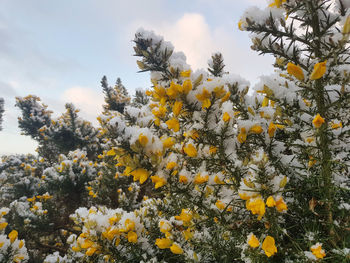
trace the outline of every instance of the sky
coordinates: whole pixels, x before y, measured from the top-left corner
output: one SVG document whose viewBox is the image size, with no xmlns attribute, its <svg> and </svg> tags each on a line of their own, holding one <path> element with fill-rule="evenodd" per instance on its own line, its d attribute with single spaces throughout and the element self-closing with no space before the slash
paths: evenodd
<svg viewBox="0 0 350 263">
<path fill-rule="evenodd" d="M 57 116 L 64 111 L 64 103 L 73 102 L 81 111 L 81 116 L 97 125 L 96 118 L 102 111 L 103 97 L 100 81 L 104 74 L 112 85 L 119 76 L 131 95 L 138 89 L 150 88 L 149 73 L 137 73 L 136 58 L 133 54 L 133 40 L 136 30 L 141 27 L 163 36 L 165 40 L 172 42 L 176 51 L 183 51 L 193 69 L 207 68 L 207 62 L 213 52 L 222 52 L 228 72 L 240 75 L 253 84 L 257 82 L 259 77 L 273 72 L 273 58 L 269 56 L 260 56 L 250 48 L 251 44 L 248 33 L 239 31 L 237 24 L 245 9 L 253 4 L 262 8 L 267 6 L 266 0 L 126 0 L 62 0 L 58 1 L 36 0 L 1 0 L 0 17 L 0 97 L 5 98 L 5 111 L 2 131 L 0 131 L 0 154 L 27 153 L 34 153 L 37 144 L 28 137 L 20 134 L 17 121 L 20 112 L 14 107 L 16 95 L 22 97 L 32 94 L 38 96 Z"/>
</svg>

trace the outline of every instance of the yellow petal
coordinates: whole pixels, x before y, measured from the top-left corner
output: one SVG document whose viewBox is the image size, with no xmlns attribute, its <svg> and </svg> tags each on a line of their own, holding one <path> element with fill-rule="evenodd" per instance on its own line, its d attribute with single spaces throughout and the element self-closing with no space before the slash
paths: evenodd
<svg viewBox="0 0 350 263">
<path fill-rule="evenodd" d="M 223 120 L 224 122 L 228 122 L 231 118 L 229 114 L 226 112 L 225 112 L 223 116 Z"/>
<path fill-rule="evenodd" d="M 137 234 L 135 232 L 131 231 L 127 233 L 129 234 L 128 235 L 127 237 L 129 242 L 132 243 L 136 243 L 137 241 Z"/>
<path fill-rule="evenodd" d="M 312 253 L 316 258 L 321 259 L 326 256 L 325 252 L 322 248 L 322 245 L 318 243 L 317 244 L 313 246 L 310 248 L 312 252 Z"/>
<path fill-rule="evenodd" d="M 166 148 L 171 148 L 175 143 L 175 142 L 174 138 L 170 137 L 169 137 L 163 140 L 163 147 Z"/>
<path fill-rule="evenodd" d="M 162 239 L 157 238 L 155 244 L 161 249 L 166 249 L 171 247 L 172 243 L 172 241 L 170 239 L 166 238 L 160 238 Z"/>
<path fill-rule="evenodd" d="M 171 252 L 175 254 L 183 254 L 183 249 L 178 245 L 174 243 L 170 248 Z"/>
<path fill-rule="evenodd" d="M 271 196 L 269 196 L 266 201 L 266 205 L 269 207 L 273 207 L 277 204 L 276 203 L 273 197 Z"/>
<path fill-rule="evenodd" d="M 140 144 L 144 147 L 147 145 L 148 141 L 148 140 L 147 136 L 146 136 L 141 133 L 139 136 L 139 139 L 138 140 Z"/>
<path fill-rule="evenodd" d="M 197 155 L 197 151 L 195 147 L 191 144 L 189 144 L 185 147 L 184 148 L 184 152 L 190 157 L 196 157 Z"/>
<path fill-rule="evenodd" d="M 310 80 L 315 80 L 319 79 L 325 74 L 326 70 L 326 66 L 327 60 L 323 61 L 325 62 L 322 62 L 315 64 L 313 71 L 310 76 Z"/>
<path fill-rule="evenodd" d="M 190 93 L 188 92 L 192 90 L 192 83 L 190 79 L 186 79 L 183 83 L 183 90 L 185 94 L 186 94 Z"/>
<path fill-rule="evenodd" d="M 183 105 L 184 104 L 180 101 L 176 101 L 174 104 L 173 108 L 172 109 L 175 116 L 178 116 L 179 115 Z"/>
<path fill-rule="evenodd" d="M 287 72 L 291 75 L 297 78 L 298 80 L 303 81 L 304 79 L 304 74 L 300 66 L 298 65 L 292 64 L 294 63 L 289 62 L 287 65 Z"/>
<path fill-rule="evenodd" d="M 276 209 L 280 212 L 282 212 L 288 209 L 287 206 L 282 197 L 280 199 L 276 201 Z"/>
<path fill-rule="evenodd" d="M 260 243 L 256 236 L 254 234 L 250 234 L 248 237 L 248 245 L 253 248 L 259 247 Z"/>
<path fill-rule="evenodd" d="M 183 71 L 180 73 L 181 77 L 187 78 L 190 77 L 191 71 L 192 70 L 186 70 L 188 71 Z"/>
<path fill-rule="evenodd" d="M 259 134 L 263 132 L 263 130 L 261 126 L 259 125 L 254 125 L 250 128 L 249 132 L 256 134 Z"/>
<path fill-rule="evenodd" d="M 180 128 L 179 122 L 176 118 L 172 118 L 174 119 L 171 119 L 167 121 L 166 122 L 166 123 L 168 127 L 168 129 L 172 129 L 174 132 L 178 132 Z"/>
<path fill-rule="evenodd" d="M 217 200 L 215 204 L 218 209 L 220 210 L 224 210 L 226 206 L 226 204 L 220 200 Z"/>
<path fill-rule="evenodd" d="M 319 115 L 321 114 L 317 114 L 313 120 L 312 122 L 315 128 L 320 128 L 325 121 L 326 120 Z"/>
<path fill-rule="evenodd" d="M 273 237 L 269 236 L 267 236 L 263 242 L 262 247 L 262 248 L 267 256 L 270 257 L 276 253 L 277 251 L 277 247 L 275 245 L 275 241 Z"/>
<path fill-rule="evenodd" d="M 8 235 L 9 238 L 11 243 L 12 243 L 16 240 L 18 236 L 18 232 L 16 230 L 12 230 Z"/>
</svg>

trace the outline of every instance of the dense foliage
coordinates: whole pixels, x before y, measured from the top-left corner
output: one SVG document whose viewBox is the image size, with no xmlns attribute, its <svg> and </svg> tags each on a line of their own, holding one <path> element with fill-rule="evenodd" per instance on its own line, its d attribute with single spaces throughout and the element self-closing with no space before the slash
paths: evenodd
<svg viewBox="0 0 350 263">
<path fill-rule="evenodd" d="M 208 70 L 191 70 L 182 52 L 174 52 L 174 47 L 152 32 L 141 29 L 135 34 L 135 55 L 139 57 L 138 65 L 141 72 L 150 71 L 152 87 L 144 92 L 139 90 L 132 101 L 119 78 L 113 88 L 109 86 L 105 77 L 101 81 L 105 98 L 104 113 L 97 118 L 101 126 L 97 129 L 79 117 L 73 105 L 67 104 L 65 113 L 57 119 L 52 119 L 50 110 L 35 95 L 17 99 L 17 105 L 23 113 L 18 123 L 23 132 L 39 142 L 38 156 L 3 156 L 0 171 L 1 212 L 0 217 L 0 261 L 12 262 L 187 262 L 349 262 L 350 258 L 350 124 L 350 62 L 349 45 L 350 23 L 350 0 L 274 0 L 263 10 L 254 7 L 245 12 L 238 24 L 239 29 L 251 32 L 252 49 L 264 54 L 272 54 L 276 59 L 273 75 L 261 77 L 260 82 L 251 88 L 248 81 L 224 71 L 224 59 L 219 52 L 210 58 Z"/>
</svg>

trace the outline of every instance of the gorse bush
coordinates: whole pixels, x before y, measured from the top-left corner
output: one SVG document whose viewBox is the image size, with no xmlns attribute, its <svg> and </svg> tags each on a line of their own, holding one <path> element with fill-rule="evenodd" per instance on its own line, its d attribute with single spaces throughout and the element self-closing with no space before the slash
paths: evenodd
<svg viewBox="0 0 350 263">
<path fill-rule="evenodd" d="M 50 113 L 35 97 L 18 98 L 17 103 L 26 117 L 19 120 L 23 131 L 39 141 L 39 157 L 11 156 L 4 157 L 0 169 L 0 194 L 4 197 L 0 227 L 0 260 L 22 262 L 27 261 L 65 262 L 350 262 L 350 128 L 350 57 L 349 48 L 350 20 L 350 0 L 274 0 L 263 10 L 252 8 L 245 12 L 238 24 L 240 30 L 251 32 L 252 49 L 264 54 L 271 54 L 276 58 L 274 74 L 263 76 L 255 86 L 238 76 L 225 72 L 224 58 L 219 52 L 210 58 L 208 70 L 192 70 L 182 52 L 174 52 L 174 47 L 152 32 L 141 29 L 135 34 L 134 47 L 141 73 L 149 70 L 152 87 L 144 92 L 139 90 L 132 102 L 119 78 L 114 88 L 109 86 L 105 77 L 101 81 L 106 103 L 103 114 L 97 118 L 101 127 L 96 129 L 78 117 L 73 105 L 68 104 L 66 113 L 57 120 L 51 120 Z M 70 133 L 65 137 L 57 136 L 64 131 Z M 27 241 L 17 241 L 17 233 Z M 29 102 L 32 106 L 24 108 Z"/>
</svg>

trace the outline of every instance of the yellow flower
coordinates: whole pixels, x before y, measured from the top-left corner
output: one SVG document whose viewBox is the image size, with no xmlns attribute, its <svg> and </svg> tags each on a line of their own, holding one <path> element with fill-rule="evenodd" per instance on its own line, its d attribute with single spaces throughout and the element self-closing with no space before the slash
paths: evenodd
<svg viewBox="0 0 350 263">
<path fill-rule="evenodd" d="M 202 109 L 209 108 L 211 105 L 211 100 L 210 102 L 211 93 L 206 89 L 204 87 L 201 94 L 197 94 L 196 97 L 202 104 Z"/>
<path fill-rule="evenodd" d="M 112 225 L 120 220 L 120 217 L 118 216 L 113 216 L 109 218 L 109 224 Z"/>
<path fill-rule="evenodd" d="M 327 60 L 323 61 L 325 62 L 321 62 L 314 65 L 314 67 L 313 71 L 310 76 L 310 80 L 315 80 L 319 79 L 325 74 L 326 70 L 326 66 Z"/>
<path fill-rule="evenodd" d="M 230 116 L 226 111 L 223 115 L 223 121 L 226 122 L 230 121 L 231 117 Z"/>
<path fill-rule="evenodd" d="M 5 227 L 9 224 L 7 222 L 3 222 L 1 223 L 0 224 L 0 230 L 3 230 L 5 228 L 7 228 Z"/>
<path fill-rule="evenodd" d="M 184 237 L 186 241 L 192 239 L 194 234 L 193 233 L 189 227 L 188 229 L 187 229 L 182 232 Z"/>
<path fill-rule="evenodd" d="M 128 166 L 126 166 L 123 172 L 124 175 L 126 176 L 130 176 L 130 175 L 132 171 L 132 167 Z"/>
<path fill-rule="evenodd" d="M 188 71 L 182 71 L 180 74 L 180 76 L 186 78 L 190 77 L 191 73 L 191 70 L 186 70 Z"/>
<path fill-rule="evenodd" d="M 92 256 L 96 251 L 98 249 L 94 247 L 90 247 L 86 252 L 85 254 L 88 256 Z"/>
<path fill-rule="evenodd" d="M 147 136 L 146 136 L 141 133 L 139 136 L 138 140 L 140 144 L 144 147 L 147 145 L 148 141 L 148 140 Z"/>
<path fill-rule="evenodd" d="M 202 184 L 208 181 L 209 179 L 209 175 L 203 176 L 202 177 L 200 173 L 199 173 L 195 176 L 194 183 L 195 184 Z"/>
<path fill-rule="evenodd" d="M 163 147 L 166 148 L 171 148 L 175 143 L 175 142 L 174 138 L 170 137 L 167 138 L 162 141 L 163 143 Z"/>
<path fill-rule="evenodd" d="M 179 181 L 180 183 L 184 183 L 184 184 L 188 183 L 188 178 L 186 176 L 182 175 L 179 176 Z"/>
<path fill-rule="evenodd" d="M 175 162 L 169 162 L 168 164 L 167 162 L 166 168 L 167 170 L 171 170 L 177 166 L 177 163 Z"/>
<path fill-rule="evenodd" d="M 107 152 L 107 156 L 112 156 L 116 155 L 116 153 L 114 149 L 113 148 Z"/>
<path fill-rule="evenodd" d="M 339 123 L 332 123 L 331 128 L 334 129 L 342 128 L 343 127 L 341 122 Z"/>
<path fill-rule="evenodd" d="M 192 89 L 192 83 L 190 79 L 186 79 L 183 83 L 183 84 L 182 88 L 185 94 L 188 94 Z"/>
<path fill-rule="evenodd" d="M 312 122 L 315 128 L 320 128 L 325 121 L 326 120 L 319 115 L 321 114 L 317 114 L 313 120 Z"/>
<path fill-rule="evenodd" d="M 172 241 L 168 238 L 160 238 L 162 239 L 157 238 L 155 244 L 161 249 L 166 249 L 171 247 L 172 243 Z"/>
<path fill-rule="evenodd" d="M 175 243 L 170 247 L 171 252 L 175 254 L 183 254 L 183 250 L 180 246 Z"/>
<path fill-rule="evenodd" d="M 179 115 L 183 105 L 184 104 L 180 101 L 176 101 L 174 104 L 172 109 L 175 116 L 178 116 Z"/>
<path fill-rule="evenodd" d="M 131 231 L 129 233 L 128 231 L 127 239 L 128 237 L 128 242 L 132 243 L 136 243 L 137 241 L 137 234 L 135 232 Z"/>
<path fill-rule="evenodd" d="M 276 209 L 280 212 L 282 212 L 288 209 L 287 206 L 282 197 L 280 197 L 280 199 L 276 201 Z"/>
<path fill-rule="evenodd" d="M 184 222 L 184 225 L 186 222 L 186 226 L 192 219 L 192 214 L 189 209 L 182 209 L 181 214 L 179 216 L 175 216 L 176 221 L 177 220 L 180 220 Z"/>
<path fill-rule="evenodd" d="M 260 243 L 259 241 L 255 235 L 251 233 L 248 237 L 248 245 L 253 248 L 259 247 Z"/>
<path fill-rule="evenodd" d="M 222 98 L 226 93 L 225 89 L 224 91 L 224 86 L 217 86 L 219 87 L 215 87 L 213 91 L 215 95 L 216 98 Z"/>
<path fill-rule="evenodd" d="M 135 229 L 135 222 L 132 220 L 128 218 L 129 219 L 126 219 L 124 223 L 125 227 L 125 231 L 124 229 L 125 232 L 132 231 Z"/>
<path fill-rule="evenodd" d="M 111 229 L 108 231 L 103 232 L 103 236 L 109 240 L 113 240 L 115 236 L 119 235 L 120 233 L 119 229 L 114 229 L 116 228 L 112 229 Z"/>
<path fill-rule="evenodd" d="M 170 86 L 166 91 L 166 93 L 170 99 L 175 99 L 177 96 L 179 92 L 179 90 L 182 90 L 182 86 L 178 84 L 177 84 L 172 81 L 170 84 Z"/>
<path fill-rule="evenodd" d="M 153 98 L 157 101 L 159 101 L 164 98 L 166 98 L 166 92 L 165 88 L 161 86 L 155 85 L 153 94 Z"/>
<path fill-rule="evenodd" d="M 157 109 L 153 109 L 152 112 L 155 117 L 159 118 L 163 118 L 165 115 L 167 111 L 166 107 L 162 106 L 161 106 Z"/>
<path fill-rule="evenodd" d="M 308 167 L 311 167 L 317 163 L 317 159 L 316 161 L 312 156 L 309 156 Z"/>
<path fill-rule="evenodd" d="M 18 263 L 22 262 L 23 258 L 24 260 L 24 255 L 18 254 L 20 255 L 16 255 L 13 259 L 13 262 Z"/>
<path fill-rule="evenodd" d="M 85 239 L 83 243 L 81 245 L 82 248 L 85 249 L 89 248 L 94 245 L 94 242 L 88 239 Z"/>
<path fill-rule="evenodd" d="M 245 193 L 243 193 L 239 192 L 238 194 L 241 199 L 244 200 L 248 200 L 253 196 L 248 195 Z"/>
<path fill-rule="evenodd" d="M 218 209 L 220 210 L 224 210 L 226 206 L 226 204 L 220 200 L 217 200 L 215 204 Z"/>
<path fill-rule="evenodd" d="M 321 259 L 326 256 L 325 252 L 322 248 L 322 244 L 320 243 L 318 243 L 314 245 L 310 248 L 312 252 L 312 253 L 316 258 Z"/>
<path fill-rule="evenodd" d="M 290 62 L 287 65 L 287 72 L 291 75 L 298 79 L 298 80 L 303 81 L 304 79 L 304 75 L 303 71 L 299 65 L 296 65 Z"/>
<path fill-rule="evenodd" d="M 172 129 L 174 132 L 178 132 L 180 128 L 179 122 L 176 118 L 172 118 L 174 119 L 171 119 L 167 121 L 166 122 L 166 123 L 168 127 L 168 129 Z"/>
<path fill-rule="evenodd" d="M 261 126 L 256 124 L 257 125 L 253 125 L 249 130 L 249 132 L 256 134 L 259 134 L 263 132 L 263 130 Z"/>
<path fill-rule="evenodd" d="M 306 142 L 311 143 L 316 139 L 313 137 L 308 137 L 307 139 L 306 137 Z"/>
<path fill-rule="evenodd" d="M 163 233 L 169 232 L 172 228 L 172 226 L 169 222 L 165 221 L 160 221 L 159 224 L 160 231 Z"/>
<path fill-rule="evenodd" d="M 141 185 L 142 184 L 146 181 L 149 176 L 149 172 L 146 170 L 142 168 L 139 168 L 131 172 L 131 176 L 132 174 L 133 176 L 134 181 L 140 181 Z"/>
<path fill-rule="evenodd" d="M 260 220 L 265 213 L 265 204 L 262 198 L 260 197 L 258 197 L 254 199 L 248 199 L 246 202 L 246 208 L 252 212 L 252 214 L 255 214 L 259 215 L 258 220 Z"/>
<path fill-rule="evenodd" d="M 165 180 L 167 179 L 157 176 L 151 176 L 152 183 L 156 184 L 155 185 L 155 189 L 157 189 L 165 185 L 167 181 Z"/>
<path fill-rule="evenodd" d="M 275 241 L 273 237 L 269 236 L 267 236 L 263 242 L 262 244 L 262 248 L 267 256 L 270 257 L 276 253 L 277 251 L 277 247 L 275 245 Z"/>
<path fill-rule="evenodd" d="M 22 240 L 21 240 L 18 245 L 19 249 L 21 249 L 24 245 L 24 241 Z"/>
<path fill-rule="evenodd" d="M 217 174 L 214 179 L 214 182 L 217 184 L 224 184 L 224 181 L 221 180 Z"/>
<path fill-rule="evenodd" d="M 274 199 L 273 196 L 269 196 L 266 201 L 266 205 L 269 207 L 273 207 L 277 204 L 276 203 Z"/>
<path fill-rule="evenodd" d="M 241 128 L 241 132 L 237 135 L 237 139 L 241 144 L 245 142 L 247 137 L 247 133 L 245 128 L 243 128 L 245 127 Z"/>
<path fill-rule="evenodd" d="M 213 146 L 210 146 L 209 151 L 210 154 L 215 154 L 217 151 L 217 147 Z"/>
<path fill-rule="evenodd" d="M 270 138 L 273 137 L 277 128 L 277 126 L 272 122 L 270 122 L 268 129 L 268 133 Z"/>
<path fill-rule="evenodd" d="M 11 243 L 12 243 L 16 240 L 18 236 L 18 232 L 16 230 L 12 230 L 8 235 L 9 238 Z"/>
<path fill-rule="evenodd" d="M 184 152 L 190 157 L 196 157 L 197 155 L 197 151 L 195 147 L 192 144 L 188 144 L 187 146 L 183 148 Z"/>
<path fill-rule="evenodd" d="M 271 7 L 275 7 L 279 8 L 283 5 L 281 4 L 287 1 L 285 0 L 274 0 L 274 2 L 273 2 L 268 6 Z"/>
<path fill-rule="evenodd" d="M 239 19 L 238 26 L 239 30 L 244 31 L 248 24 L 247 23 L 247 22 L 241 19 L 240 21 Z"/>
</svg>

